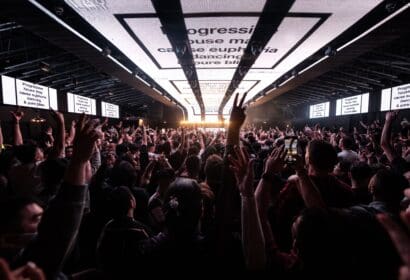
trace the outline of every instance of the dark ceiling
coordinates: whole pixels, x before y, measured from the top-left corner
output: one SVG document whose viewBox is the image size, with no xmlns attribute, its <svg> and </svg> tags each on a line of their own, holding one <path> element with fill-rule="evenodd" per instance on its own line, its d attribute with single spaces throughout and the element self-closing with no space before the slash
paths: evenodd
<svg viewBox="0 0 410 280">
<path fill-rule="evenodd" d="M 127 108 L 137 113 L 143 113 L 161 104 L 143 93 L 96 68 L 85 60 L 79 58 L 72 54 L 25 30 L 23 26 L 15 22 L 0 22 L 0 23 L 0 63 L 1 75 L 6 75 L 57 89 L 60 92 L 69 92 L 89 97 L 101 99 L 105 101 L 115 103 Z"/>
<path fill-rule="evenodd" d="M 410 36 L 406 35 L 387 44 L 372 50 L 310 81 L 292 90 L 281 95 L 272 101 L 279 105 L 289 105 L 296 106 L 307 103 L 311 103 L 325 101 L 331 98 L 336 98 L 369 92 L 379 91 L 384 88 L 387 88 L 406 83 L 410 81 Z"/>
<path fill-rule="evenodd" d="M 112 56 L 128 68 L 133 70 L 132 74 L 126 73 L 105 56 L 90 47 L 46 16 L 34 11 L 32 6 L 21 0 L 7 0 L 0 18 L 0 73 L 54 88 L 61 92 L 70 92 L 111 102 L 136 112 L 155 112 L 163 103 L 175 107 L 170 98 L 164 99 L 165 92 L 146 75 L 144 79 L 154 86 L 148 87 L 135 79 L 134 74 L 141 71 L 133 64 L 117 49 L 106 41 L 90 27 L 84 24 L 70 9 L 66 9 L 61 17 L 74 28 L 82 31 L 92 42 L 99 42 L 101 46 L 106 46 Z M 306 103 L 312 103 L 361 93 L 374 91 L 408 82 L 410 74 L 409 9 L 404 14 L 394 19 L 394 24 L 385 28 L 382 33 L 369 39 L 364 37 L 342 51 L 346 53 L 333 53 L 334 49 L 362 33 L 379 21 L 404 5 L 408 1 L 386 1 L 386 5 L 381 5 L 360 22 L 359 26 L 347 31 L 331 44 L 307 59 L 294 69 L 295 73 L 287 73 L 268 89 L 258 94 L 253 100 L 255 105 L 268 102 L 296 107 Z M 48 1 L 42 2 L 55 14 L 59 14 L 58 7 L 63 6 L 63 1 Z M 331 55 L 328 59 L 302 74 L 296 73 L 320 59 L 325 53 Z M 289 85 L 273 91 L 274 86 L 287 79 L 290 75 L 298 75 Z M 160 89 L 163 95 L 156 94 L 152 87 Z M 232 94 L 232 88 L 229 88 L 227 93 Z M 392 9 L 391 3 L 395 3 Z"/>
</svg>

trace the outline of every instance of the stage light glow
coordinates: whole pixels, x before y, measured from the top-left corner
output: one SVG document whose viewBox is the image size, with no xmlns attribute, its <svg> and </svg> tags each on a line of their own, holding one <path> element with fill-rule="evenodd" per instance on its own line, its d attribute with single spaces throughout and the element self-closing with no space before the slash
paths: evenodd
<svg viewBox="0 0 410 280">
<path fill-rule="evenodd" d="M 66 4 L 133 62 L 187 111 L 186 119 L 193 120 L 200 118 L 200 109 L 187 78 L 174 52 L 186 52 L 188 48 L 184 45 L 174 49 L 168 38 L 171 34 L 164 34 L 161 23 L 151 0 L 130 1 L 126 0 L 103 0 L 104 5 L 96 4 L 92 1 L 65 0 Z M 222 1 L 180 0 L 189 42 L 191 48 L 206 115 L 217 115 L 218 108 L 231 81 L 248 43 L 255 30 L 258 20 L 266 1 L 262 0 L 226 0 Z M 359 5 L 357 0 L 334 1 L 314 0 L 308 1 L 296 0 L 281 24 L 265 46 L 255 46 L 252 52 L 260 54 L 242 80 L 238 82 L 238 88 L 233 94 L 248 92 L 246 102 L 254 99 L 257 94 L 265 90 L 283 76 L 345 31 L 382 2 L 382 0 L 361 0 Z M 35 0 L 28 0 L 79 37 L 101 51 L 101 48 L 82 35 L 80 30 L 75 30 Z M 228 114 L 232 106 L 232 97 L 223 110 L 223 114 Z M 116 63 L 129 72 L 128 68 L 109 56 Z M 314 66 L 312 65 L 301 71 L 300 74 Z M 400 10 L 391 15 L 390 18 L 398 14 Z M 136 75 L 146 84 L 145 80 Z"/>
</svg>

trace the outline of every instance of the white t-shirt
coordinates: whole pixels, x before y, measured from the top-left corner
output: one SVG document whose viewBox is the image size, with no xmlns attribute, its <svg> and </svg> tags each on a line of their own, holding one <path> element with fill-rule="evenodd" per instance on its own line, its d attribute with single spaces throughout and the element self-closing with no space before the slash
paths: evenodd
<svg viewBox="0 0 410 280">
<path fill-rule="evenodd" d="M 358 155 L 355 151 L 349 150 L 341 150 L 343 151 L 339 152 L 337 156 L 338 156 L 339 160 L 344 161 L 346 161 L 352 163 L 356 162 L 359 158 L 358 159 Z"/>
</svg>

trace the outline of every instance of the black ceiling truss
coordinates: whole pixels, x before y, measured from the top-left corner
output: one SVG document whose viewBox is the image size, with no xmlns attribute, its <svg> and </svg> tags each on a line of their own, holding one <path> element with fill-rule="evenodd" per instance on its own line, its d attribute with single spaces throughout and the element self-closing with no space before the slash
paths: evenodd
<svg viewBox="0 0 410 280">
<path fill-rule="evenodd" d="M 201 119 L 205 120 L 205 110 L 195 65 L 189 40 L 182 9 L 181 4 L 179 0 L 169 0 L 165 1 L 157 0 L 151 0 L 155 9 L 162 26 L 162 30 L 166 34 L 168 38 L 180 65 L 185 75 L 199 106 L 201 114 Z"/>
<path fill-rule="evenodd" d="M 356 59 L 362 55 L 379 47 L 395 40 L 401 36 L 405 36 L 410 31 L 408 17 L 410 13 L 408 8 L 403 12 L 356 42 L 339 52 L 337 48 L 343 45 L 366 31 L 385 18 L 407 5 L 408 1 L 400 0 L 390 0 L 381 2 L 378 6 L 339 36 L 334 40 L 278 79 L 273 84 L 257 94 L 248 103 L 254 106 L 257 106 L 276 98 L 284 93 L 290 92 L 305 83 L 335 68 L 340 67 L 344 62 L 347 69 L 352 70 L 350 66 L 347 62 L 354 59 L 356 65 L 362 61 Z M 380 49 L 379 52 L 385 56 L 384 61 L 374 60 L 373 63 L 384 66 L 390 67 L 389 62 L 386 62 L 386 56 L 395 55 L 397 59 L 397 49 L 408 50 L 408 47 L 399 44 L 388 49 Z M 361 74 L 370 72 L 374 75 L 389 75 L 385 69 L 381 71 L 365 68 L 374 68 L 368 66 L 369 61 L 363 61 L 361 68 L 353 72 L 361 72 Z M 395 68 L 395 72 L 399 72 L 407 73 L 408 69 L 402 61 L 397 64 L 393 63 L 391 68 Z M 331 57 L 312 68 L 301 75 L 298 73 L 307 68 L 320 59 L 325 55 Z M 360 92 L 362 89 L 356 85 L 347 85 L 341 81 L 332 81 L 347 89 L 354 89 Z M 294 79 L 283 86 L 277 86 L 293 76 Z M 358 82 L 370 82 L 370 80 L 362 80 Z M 347 78 L 339 74 L 338 77 Z M 396 50 L 390 52 L 391 48 Z M 395 77 L 397 82 L 401 81 Z M 378 85 L 369 85 L 373 87 Z"/>
<path fill-rule="evenodd" d="M 289 11 L 295 0 L 287 1 L 280 1 L 268 0 L 265 5 L 256 25 L 252 35 L 243 54 L 225 94 L 218 111 L 221 118 L 223 109 L 238 86 L 259 56 L 263 49 L 275 33 L 284 18 Z"/>
<path fill-rule="evenodd" d="M 375 91 L 410 82 L 410 35 L 407 34 L 396 40 L 362 55 L 350 62 L 334 69 L 276 98 L 274 103 L 283 105 L 286 104 L 298 105 L 329 100 L 329 99 L 338 98 Z"/>
<path fill-rule="evenodd" d="M 88 97 L 97 98 L 109 102 L 113 102 L 122 106 L 131 106 L 131 109 L 146 106 L 153 103 L 153 99 L 146 95 L 138 92 L 135 88 L 123 83 L 118 79 L 103 73 L 87 62 L 51 44 L 45 40 L 27 31 L 20 25 L 11 21 L 0 22 L 0 74 L 14 77 L 57 89 L 60 92 L 70 92 Z"/>
</svg>

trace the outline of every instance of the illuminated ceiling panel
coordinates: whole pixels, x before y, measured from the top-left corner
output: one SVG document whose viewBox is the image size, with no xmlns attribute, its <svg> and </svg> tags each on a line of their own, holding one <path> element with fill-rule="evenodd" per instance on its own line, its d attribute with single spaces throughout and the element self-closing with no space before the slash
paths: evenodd
<svg viewBox="0 0 410 280">
<path fill-rule="evenodd" d="M 229 85 L 234 86 L 236 92 L 248 92 L 247 100 L 249 100 L 317 51 L 324 47 L 382 2 L 381 0 L 349 0 L 339 1 L 317 0 L 296 0 L 280 22 L 279 26 L 263 47 L 256 46 L 253 66 L 242 73 L 238 67 L 248 43 L 258 26 L 259 17 L 264 11 L 265 1 L 257 0 L 226 0 L 222 1 L 180 0 L 190 48 L 182 45 L 176 49 L 173 48 L 169 38 L 176 34 L 165 34 L 155 8 L 150 0 L 127 1 L 123 0 L 89 1 L 75 0 L 65 0 L 75 11 L 188 110 L 188 119 L 197 119 L 200 114 L 200 107 L 193 93 L 192 81 L 188 82 L 189 71 L 183 70 L 178 61 L 175 51 L 181 54 L 190 50 L 195 64 L 191 71 L 196 72 L 206 115 L 214 115 L 218 113 L 218 107 L 227 92 Z M 229 114 L 233 98 L 229 96 L 228 101 L 223 109 L 223 114 Z M 241 79 L 231 82 L 236 72 L 243 75 Z"/>
</svg>

